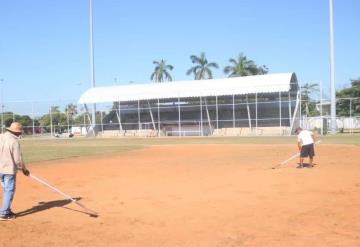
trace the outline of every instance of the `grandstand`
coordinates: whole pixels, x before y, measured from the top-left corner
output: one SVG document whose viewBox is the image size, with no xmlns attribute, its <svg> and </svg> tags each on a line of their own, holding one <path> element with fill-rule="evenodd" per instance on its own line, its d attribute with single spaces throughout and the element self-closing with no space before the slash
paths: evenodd
<svg viewBox="0 0 360 247">
<path fill-rule="evenodd" d="M 109 136 L 213 136 L 275 135 L 290 135 L 295 127 L 299 126 L 299 87 L 295 73 L 283 73 L 219 79 L 188 81 L 177 81 L 161 83 L 134 84 L 91 88 L 82 94 L 79 100 L 79 104 L 84 104 L 86 109 L 93 104 L 100 105 L 106 103 L 112 103 L 112 108 L 101 119 L 101 123 L 91 123 L 98 135 Z"/>
</svg>

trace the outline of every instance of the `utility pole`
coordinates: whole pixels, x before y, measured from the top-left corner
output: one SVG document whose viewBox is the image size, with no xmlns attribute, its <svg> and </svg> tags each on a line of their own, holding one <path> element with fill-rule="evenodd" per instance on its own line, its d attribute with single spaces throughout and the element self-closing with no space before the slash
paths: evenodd
<svg viewBox="0 0 360 247">
<path fill-rule="evenodd" d="M 95 88 L 95 75 L 94 60 L 94 56 L 93 31 L 93 1 L 91 0 L 89 0 L 90 19 L 89 24 L 90 22 L 90 56 L 91 72 L 91 76 L 92 88 Z M 94 133 L 94 137 L 95 135 L 95 129 L 94 131 L 96 124 L 96 115 L 95 117 L 96 111 L 96 103 L 93 104 L 92 113 L 92 125 Z"/>
<path fill-rule="evenodd" d="M 336 133 L 336 96 L 335 79 L 335 75 L 334 54 L 334 38 L 333 17 L 333 0 L 329 0 L 329 14 L 330 34 L 330 81 L 331 107 L 331 133 L 334 134 Z"/>
</svg>

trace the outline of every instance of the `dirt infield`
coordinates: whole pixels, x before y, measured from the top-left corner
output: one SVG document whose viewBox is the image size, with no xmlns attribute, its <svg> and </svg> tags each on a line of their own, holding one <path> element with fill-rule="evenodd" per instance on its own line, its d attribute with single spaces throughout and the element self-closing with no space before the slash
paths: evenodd
<svg viewBox="0 0 360 247">
<path fill-rule="evenodd" d="M 118 155 L 84 158 L 30 165 L 31 172 L 74 197 L 82 197 L 80 201 L 88 207 L 99 212 L 99 218 L 93 218 L 81 212 L 81 208 L 65 200 L 46 188 L 19 174 L 17 192 L 12 209 L 20 215 L 16 220 L 9 222 L 0 222 L 0 246 L 185 246 L 360 246 L 360 147 L 352 145 L 318 145 L 315 168 L 295 169 L 296 160 L 281 168 L 273 170 L 269 168 L 291 156 L 296 150 L 294 145 L 263 145 L 257 144 L 219 145 L 181 145 L 155 146 Z"/>
</svg>

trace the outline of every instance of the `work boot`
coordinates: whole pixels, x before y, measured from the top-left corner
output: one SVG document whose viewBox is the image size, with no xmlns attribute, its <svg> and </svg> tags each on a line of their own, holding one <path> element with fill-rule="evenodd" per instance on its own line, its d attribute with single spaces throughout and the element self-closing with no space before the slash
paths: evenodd
<svg viewBox="0 0 360 247">
<path fill-rule="evenodd" d="M 8 215 L 1 215 L 0 217 L 0 221 L 7 221 L 12 220 L 16 218 L 15 215 L 11 214 L 6 214 Z"/>
</svg>

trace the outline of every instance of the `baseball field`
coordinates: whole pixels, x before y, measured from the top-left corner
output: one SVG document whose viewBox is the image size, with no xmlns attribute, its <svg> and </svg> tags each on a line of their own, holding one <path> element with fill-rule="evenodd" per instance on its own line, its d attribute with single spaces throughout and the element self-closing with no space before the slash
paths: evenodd
<svg viewBox="0 0 360 247">
<path fill-rule="evenodd" d="M 0 246 L 195 246 L 360 246 L 360 135 L 349 136 L 325 136 L 316 148 L 315 167 L 296 170 L 297 158 L 275 169 L 271 169 L 297 152 L 296 137 L 188 138 L 119 139 L 23 139 L 21 143 L 25 160 L 31 173 L 73 197 L 87 207 L 98 212 L 99 217 L 90 217 L 82 208 L 28 177 L 18 174 L 17 189 L 12 209 L 19 215 L 14 221 L 0 222 Z"/>
</svg>

